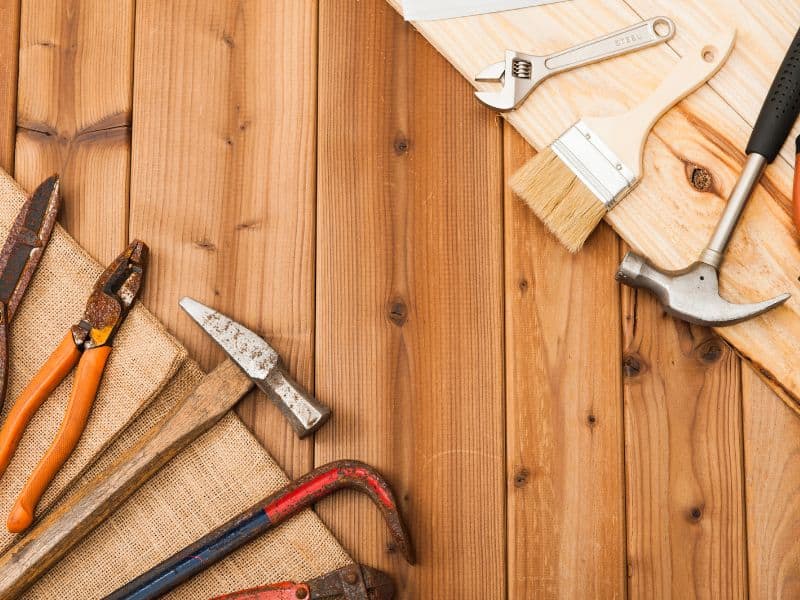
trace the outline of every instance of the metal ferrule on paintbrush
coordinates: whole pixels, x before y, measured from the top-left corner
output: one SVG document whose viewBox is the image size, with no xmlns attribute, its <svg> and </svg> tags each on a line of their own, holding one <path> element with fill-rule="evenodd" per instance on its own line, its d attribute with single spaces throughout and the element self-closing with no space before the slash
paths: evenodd
<svg viewBox="0 0 800 600">
<path fill-rule="evenodd" d="M 510 180 L 511 187 L 530 207 L 540 219 L 571 252 L 577 252 L 604 216 L 638 184 L 641 178 L 644 146 L 650 131 L 657 120 L 674 105 L 711 78 L 726 60 L 732 49 L 736 32 L 730 31 L 716 36 L 711 43 L 697 47 L 683 57 L 653 93 L 642 103 L 622 115 L 601 118 L 591 117 L 583 118 L 515 173 Z"/>
<path fill-rule="evenodd" d="M 551 144 L 551 150 L 608 210 L 612 208 L 635 186 L 639 178 L 637 173 L 624 163 L 620 157 L 583 121 L 579 121 Z"/>
</svg>

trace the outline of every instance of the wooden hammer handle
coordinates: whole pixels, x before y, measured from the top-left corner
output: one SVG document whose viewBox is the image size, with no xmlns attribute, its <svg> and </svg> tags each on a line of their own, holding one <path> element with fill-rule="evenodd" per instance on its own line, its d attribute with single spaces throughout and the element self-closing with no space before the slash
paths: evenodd
<svg viewBox="0 0 800 600">
<path fill-rule="evenodd" d="M 21 541 L 0 557 L 0 600 L 10 600 L 18 597 L 81 540 L 108 517 L 155 473 L 183 448 L 210 428 L 255 385 L 232 361 L 226 360 L 204 378 L 198 387 L 180 403 L 138 445 L 127 452 L 112 466 L 50 514 Z"/>
</svg>

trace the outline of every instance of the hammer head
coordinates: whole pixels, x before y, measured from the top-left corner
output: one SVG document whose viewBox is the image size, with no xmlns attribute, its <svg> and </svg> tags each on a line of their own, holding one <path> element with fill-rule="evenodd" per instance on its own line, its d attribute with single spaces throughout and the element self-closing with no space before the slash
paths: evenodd
<svg viewBox="0 0 800 600">
<path fill-rule="evenodd" d="M 718 272 L 713 266 L 700 261 L 694 263 L 684 269 L 676 271 L 661 271 L 644 258 L 629 252 L 623 260 L 616 275 L 616 280 L 631 287 L 647 289 L 655 294 L 668 313 L 687 322 L 705 326 L 717 327 L 735 324 L 759 315 L 787 301 L 790 294 L 784 294 L 762 302 L 746 304 L 736 304 L 726 301 L 719 295 Z"/>
</svg>

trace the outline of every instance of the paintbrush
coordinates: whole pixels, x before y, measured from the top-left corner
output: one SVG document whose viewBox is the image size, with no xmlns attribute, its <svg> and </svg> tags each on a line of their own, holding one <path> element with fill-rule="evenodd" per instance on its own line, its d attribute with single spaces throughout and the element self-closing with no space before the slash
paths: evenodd
<svg viewBox="0 0 800 600">
<path fill-rule="evenodd" d="M 655 122 L 674 105 L 712 77 L 727 59 L 733 47 L 735 31 L 718 34 L 711 43 L 694 48 L 684 56 L 659 86 L 645 101 L 624 114 L 611 117 L 591 117 L 580 120 L 544 150 L 531 159 L 511 177 L 510 186 L 530 207 L 539 218 L 572 253 L 577 252 L 606 213 L 636 186 L 641 179 L 644 144 Z"/>
</svg>

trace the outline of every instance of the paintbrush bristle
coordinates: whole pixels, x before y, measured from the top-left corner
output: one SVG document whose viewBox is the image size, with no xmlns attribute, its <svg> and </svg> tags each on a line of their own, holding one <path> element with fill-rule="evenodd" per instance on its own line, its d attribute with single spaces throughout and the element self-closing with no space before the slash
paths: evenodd
<svg viewBox="0 0 800 600">
<path fill-rule="evenodd" d="M 511 178 L 509 182 L 512 189 L 533 211 L 537 216 L 567 249 L 573 253 L 578 252 L 586 240 L 607 212 L 606 207 L 554 152 L 551 148 L 547 148 L 522 166 Z"/>
</svg>

